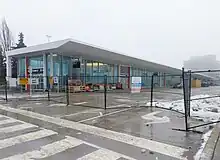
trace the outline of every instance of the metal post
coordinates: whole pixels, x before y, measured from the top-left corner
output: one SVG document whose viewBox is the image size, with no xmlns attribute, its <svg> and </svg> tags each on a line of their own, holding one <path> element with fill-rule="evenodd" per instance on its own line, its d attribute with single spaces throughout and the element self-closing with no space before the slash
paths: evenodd
<svg viewBox="0 0 220 160">
<path fill-rule="evenodd" d="M 107 96 L 107 75 L 105 75 L 104 78 L 104 106 L 106 111 L 107 105 L 106 103 L 108 102 L 106 102 Z"/>
<path fill-rule="evenodd" d="M 189 118 L 190 116 L 191 112 L 190 114 L 191 110 L 191 87 L 192 89 L 191 82 L 192 82 L 191 75 L 191 69 L 189 72 L 189 92 L 188 105 L 189 106 L 188 109 L 188 114 Z"/>
<path fill-rule="evenodd" d="M 50 80 L 48 75 L 47 78 L 47 87 L 48 97 L 48 101 L 50 101 Z"/>
<path fill-rule="evenodd" d="M 151 102 L 151 108 L 153 104 L 153 96 L 154 82 L 154 73 L 151 78 L 151 100 L 150 104 Z"/>
<path fill-rule="evenodd" d="M 183 67 L 182 69 L 182 73 L 183 87 L 184 101 L 185 116 L 185 127 L 187 132 L 188 130 L 188 119 L 186 118 L 188 118 L 187 114 L 188 116 L 187 109 L 186 95 L 185 90 L 186 92 L 185 87 L 185 72 Z"/>
<path fill-rule="evenodd" d="M 66 93 L 67 103 L 67 107 L 69 104 L 69 89 L 68 80 L 68 76 L 66 76 Z"/>
<path fill-rule="evenodd" d="M 7 86 L 7 80 L 5 79 L 4 78 L 5 82 L 5 97 L 6 103 L 8 101 L 8 97 Z"/>
</svg>

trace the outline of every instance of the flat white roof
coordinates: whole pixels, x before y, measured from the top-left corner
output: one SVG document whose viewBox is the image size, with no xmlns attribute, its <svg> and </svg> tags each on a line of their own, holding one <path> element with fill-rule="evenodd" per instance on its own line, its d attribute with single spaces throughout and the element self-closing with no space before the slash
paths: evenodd
<svg viewBox="0 0 220 160">
<path fill-rule="evenodd" d="M 64 39 L 66 40 L 62 40 L 46 43 L 19 49 L 9 51 L 5 54 L 8 56 L 12 56 L 16 57 L 21 56 L 30 56 L 39 55 L 45 53 L 50 53 L 50 52 L 68 56 L 81 56 L 85 58 L 86 59 L 100 61 L 105 63 L 116 64 L 129 65 L 138 68 L 145 68 L 153 72 L 161 72 L 173 74 L 181 74 L 181 70 L 179 69 L 170 67 L 165 65 L 159 64 L 144 60 L 132 57 L 106 49 L 92 45 L 81 42 L 71 39 Z"/>
</svg>

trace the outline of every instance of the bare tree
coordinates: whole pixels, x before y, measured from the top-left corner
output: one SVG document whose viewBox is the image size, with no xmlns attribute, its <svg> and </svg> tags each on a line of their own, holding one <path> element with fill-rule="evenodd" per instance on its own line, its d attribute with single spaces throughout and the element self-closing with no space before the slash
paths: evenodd
<svg viewBox="0 0 220 160">
<path fill-rule="evenodd" d="M 13 41 L 12 34 L 7 24 L 5 19 L 3 19 L 0 23 L 0 77 L 3 76 L 7 75 L 6 74 L 5 71 L 6 73 L 6 67 L 5 60 L 6 52 L 12 49 L 12 43 Z"/>
<path fill-rule="evenodd" d="M 0 27 L 0 45 L 2 53 L 1 52 L 2 56 L 5 56 L 6 51 L 7 51 L 11 50 L 12 46 L 13 39 L 12 34 L 9 28 L 5 19 L 4 18 L 1 22 Z"/>
</svg>

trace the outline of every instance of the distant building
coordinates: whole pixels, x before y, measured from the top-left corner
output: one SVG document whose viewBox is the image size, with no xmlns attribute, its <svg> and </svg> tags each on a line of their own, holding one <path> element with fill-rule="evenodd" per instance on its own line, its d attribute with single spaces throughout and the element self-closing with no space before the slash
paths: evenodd
<svg viewBox="0 0 220 160">
<path fill-rule="evenodd" d="M 184 68 L 187 70 L 197 71 L 200 70 L 215 70 L 219 69 L 220 71 L 220 60 L 219 62 L 216 58 L 216 55 L 206 55 L 202 56 L 192 56 L 189 60 L 185 61 L 184 62 Z M 202 73 L 202 74 L 210 76 L 214 78 L 220 78 L 220 72 L 211 72 L 213 73 L 208 72 L 206 73 Z"/>
</svg>

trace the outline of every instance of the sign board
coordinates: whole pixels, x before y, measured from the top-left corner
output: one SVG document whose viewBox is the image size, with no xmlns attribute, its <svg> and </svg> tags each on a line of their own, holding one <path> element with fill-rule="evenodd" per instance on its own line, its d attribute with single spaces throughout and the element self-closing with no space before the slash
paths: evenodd
<svg viewBox="0 0 220 160">
<path fill-rule="evenodd" d="M 133 93 L 139 93 L 141 90 L 141 86 L 142 82 L 141 81 L 141 77 L 132 77 L 131 91 Z"/>
<path fill-rule="evenodd" d="M 59 82 L 59 81 L 58 77 L 54 77 L 53 79 L 53 83 L 56 84 L 60 83 Z"/>
<path fill-rule="evenodd" d="M 39 78 L 30 78 L 30 84 L 33 85 L 38 85 L 39 83 Z"/>
<path fill-rule="evenodd" d="M 28 83 L 28 78 L 19 78 L 19 84 L 22 85 L 27 85 Z"/>
<path fill-rule="evenodd" d="M 53 85 L 54 81 L 53 77 L 49 77 L 49 81 L 50 85 Z"/>
</svg>

